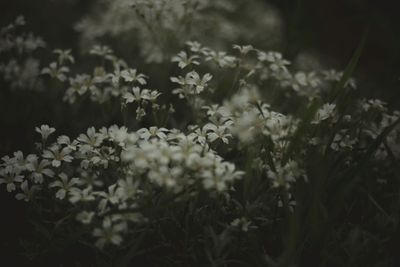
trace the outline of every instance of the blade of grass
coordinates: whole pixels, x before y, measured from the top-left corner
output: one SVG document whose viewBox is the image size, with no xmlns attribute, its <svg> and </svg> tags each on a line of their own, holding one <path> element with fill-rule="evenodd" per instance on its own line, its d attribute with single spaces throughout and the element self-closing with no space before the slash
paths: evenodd
<svg viewBox="0 0 400 267">
<path fill-rule="evenodd" d="M 329 99 L 331 103 L 335 101 L 338 97 L 345 95 L 347 91 L 346 88 L 346 83 L 349 79 L 353 73 L 356 67 L 357 66 L 366 42 L 368 35 L 368 28 L 364 33 L 362 38 L 349 63 L 345 69 L 343 74 L 340 80 L 332 91 L 330 96 Z"/>
<path fill-rule="evenodd" d="M 354 72 L 357 66 L 363 50 L 365 46 L 367 39 L 369 30 L 367 29 L 364 33 L 361 40 L 352 57 L 350 61 L 346 67 L 342 76 L 340 80 L 331 92 L 329 99 L 329 102 L 332 103 L 336 100 L 337 106 L 339 113 L 339 118 L 330 137 L 325 149 L 325 157 L 330 149 L 331 142 L 332 143 L 337 131 L 339 130 L 339 126 L 346 112 L 347 108 L 351 106 L 350 102 L 353 100 L 349 97 L 348 88 L 346 84 Z"/>
<path fill-rule="evenodd" d="M 377 209 L 389 219 L 392 218 L 389 215 L 382 207 L 370 194 L 366 192 L 368 197 L 368 198 Z"/>
</svg>

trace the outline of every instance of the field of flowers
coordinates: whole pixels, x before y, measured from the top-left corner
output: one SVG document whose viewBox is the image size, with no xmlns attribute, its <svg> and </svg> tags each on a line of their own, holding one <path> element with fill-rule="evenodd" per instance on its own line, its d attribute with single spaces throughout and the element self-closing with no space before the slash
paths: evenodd
<svg viewBox="0 0 400 267">
<path fill-rule="evenodd" d="M 98 0 L 78 22 L 71 25 L 79 35 L 73 48 L 56 47 L 28 29 L 30 22 L 21 15 L 0 28 L 0 100 L 2 125 L 36 125 L 17 142 L 9 134 L 1 138 L 0 191 L 8 206 L 2 216 L 24 221 L 17 237 L 2 240 L 1 251 L 17 256 L 18 266 L 397 266 L 400 241 L 400 114 L 395 101 L 390 104 L 363 91 L 363 83 L 356 78 L 356 70 L 368 39 L 368 30 L 363 34 L 347 64 L 341 70 L 317 63 L 315 56 L 287 57 L 281 47 L 285 39 L 285 20 L 273 6 L 257 0 Z M 40 114 L 29 122 L 29 114 Z M 20 113 L 13 113 L 16 102 Z"/>
</svg>

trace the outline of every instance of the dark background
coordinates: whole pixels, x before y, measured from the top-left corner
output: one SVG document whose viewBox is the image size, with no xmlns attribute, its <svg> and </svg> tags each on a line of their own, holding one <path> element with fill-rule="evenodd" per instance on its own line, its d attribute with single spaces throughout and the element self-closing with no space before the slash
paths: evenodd
<svg viewBox="0 0 400 267">
<path fill-rule="evenodd" d="M 337 69 L 344 69 L 365 30 L 369 29 L 368 39 L 355 75 L 361 80 L 359 89 L 361 94 L 369 97 L 380 98 L 388 102 L 391 107 L 400 108 L 400 16 L 395 1 L 339 0 L 300 0 L 296 1 L 282 0 L 267 1 L 278 8 L 286 23 L 285 56 L 293 60 L 299 51 L 309 50 L 316 51 Z M 4 93 L 4 88 L 0 88 L 0 157 L 18 150 L 30 151 L 35 126 L 46 122 L 56 127 L 59 133 L 76 134 L 68 129 L 83 129 L 88 126 L 76 127 L 79 123 L 79 118 L 87 116 L 88 110 L 71 112 L 68 104 L 46 101 L 46 96 L 32 94 L 29 98 Z M 93 1 L 89 0 L 16 0 L 10 1 L 0 0 L 0 25 L 5 25 L 21 14 L 26 17 L 28 28 L 44 39 L 50 47 L 69 48 L 77 51 L 79 35 L 73 30 L 73 26 L 89 9 Z M 29 236 L 31 228 L 28 226 L 24 203 L 15 201 L 12 194 L 7 194 L 2 187 L 0 191 L 0 211 L 2 215 L 0 219 L 0 258 L 13 260 L 13 266 L 22 266 L 17 249 L 19 236 Z M 28 109 L 29 103 L 40 103 Z"/>
</svg>

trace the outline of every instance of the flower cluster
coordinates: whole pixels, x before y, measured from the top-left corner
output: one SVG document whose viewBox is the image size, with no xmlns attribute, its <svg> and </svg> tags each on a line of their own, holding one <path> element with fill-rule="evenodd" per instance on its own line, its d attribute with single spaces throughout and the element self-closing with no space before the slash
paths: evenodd
<svg viewBox="0 0 400 267">
<path fill-rule="evenodd" d="M 88 54 L 98 57 L 102 60 L 102 64 L 95 66 L 92 75 L 86 73 L 76 74 L 75 76 L 69 75 L 70 71 L 68 64 L 76 62 L 70 50 L 63 50 L 57 49 L 53 52 L 58 55 L 57 61 L 51 62 L 48 67 L 42 69 L 41 74 L 48 75 L 52 78 L 67 84 L 68 87 L 65 92 L 64 100 L 72 104 L 78 100 L 88 96 L 92 102 L 105 103 L 111 101 L 112 98 L 117 98 L 123 107 L 131 103 L 136 103 L 137 107 L 136 112 L 138 120 L 146 114 L 145 107 L 150 103 L 153 110 L 159 110 L 159 105 L 155 102 L 160 94 L 157 90 L 139 88 L 147 84 L 147 76 L 139 72 L 135 69 L 129 68 L 127 64 L 122 60 L 115 56 L 113 50 L 107 46 L 94 45 Z"/>
<path fill-rule="evenodd" d="M 119 245 L 122 241 L 121 234 L 127 231 L 129 222 L 139 222 L 145 219 L 140 212 L 140 204 L 150 193 L 148 186 L 163 188 L 174 195 L 183 191 L 195 193 L 201 188 L 207 191 L 222 192 L 228 190 L 232 183 L 244 174 L 240 171 L 235 170 L 235 165 L 225 161 L 205 143 L 198 141 L 195 135 L 186 135 L 178 130 L 153 127 L 140 129 L 135 132 L 130 132 L 124 127 L 111 126 L 97 131 L 92 127 L 72 141 L 66 136 L 59 136 L 54 143 L 41 147 L 41 153 L 24 156 L 20 151 L 14 153 L 13 157 L 3 156 L 0 171 L 0 183 L 5 184 L 8 192 L 17 191 L 16 198 L 30 201 L 43 190 L 51 190 L 59 200 L 66 200 L 73 205 L 81 205 L 82 209 L 77 215 L 77 219 L 85 224 L 92 224 L 94 228 L 93 234 L 97 239 L 96 243 L 100 248 L 107 243 Z M 41 135 L 44 145 L 56 129 L 43 125 L 35 130 Z M 85 210 L 89 206 L 94 209 Z"/>
<path fill-rule="evenodd" d="M 41 38 L 36 36 L 31 32 L 28 33 L 20 31 L 25 24 L 25 18 L 19 15 L 14 22 L 0 29 L 0 79 L 5 81 L 9 86 L 9 88 L 13 90 L 20 89 L 40 89 L 40 81 L 37 79 L 40 73 L 39 66 L 39 59 L 34 55 L 37 50 L 45 47 L 45 43 Z"/>
<path fill-rule="evenodd" d="M 262 1 L 250 1 L 241 0 L 229 1 L 225 0 L 211 1 L 196 0 L 192 1 L 180 0 L 153 0 L 149 1 L 135 0 L 101 0 L 93 4 L 93 12 L 86 16 L 76 25 L 76 29 L 81 33 L 83 42 L 87 44 L 95 44 L 101 38 L 106 36 L 123 43 L 124 36 L 129 40 L 134 39 L 141 56 L 149 62 L 160 62 L 167 61 L 176 50 L 188 39 L 199 39 L 203 42 L 222 47 L 239 39 L 250 41 L 268 32 L 269 38 L 264 41 L 269 42 L 273 39 L 279 39 L 282 31 L 282 22 L 274 9 Z M 196 57 L 192 58 L 181 53 L 179 57 L 188 62 L 180 64 L 181 68 L 189 63 L 196 64 Z M 258 35 L 246 30 L 248 23 L 253 24 L 253 31 L 258 32 Z M 250 12 L 243 13 L 242 8 L 245 3 Z M 101 14 L 97 9 L 98 5 L 103 6 Z M 223 55 L 214 54 L 213 57 L 223 57 Z M 242 19 L 236 19 L 238 13 Z"/>
<path fill-rule="evenodd" d="M 41 138 L 34 153 L 24 154 L 21 150 L 0 159 L 0 184 L 17 199 L 39 204 L 50 195 L 57 206 L 70 207 L 74 217 L 89 231 L 97 247 L 102 248 L 108 245 L 122 245 L 138 227 L 145 225 L 145 233 L 163 231 L 157 228 L 168 220 L 173 221 L 189 241 L 189 228 L 195 232 L 206 222 L 225 229 L 221 235 L 211 234 L 214 243 L 227 232 L 242 235 L 293 217 L 286 213 L 295 211 L 296 203 L 308 203 L 308 197 L 296 202 L 309 192 L 319 201 L 321 193 L 312 191 L 331 183 L 340 187 L 340 183 L 369 164 L 380 171 L 400 158 L 400 112 L 391 110 L 386 103 L 378 99 L 363 99 L 351 98 L 357 92 L 355 80 L 351 78 L 344 82 L 344 73 L 333 70 L 306 70 L 298 68 L 277 51 L 264 51 L 251 45 L 233 45 L 234 52 L 217 51 L 196 41 L 187 41 L 184 49 L 174 56 L 158 47 L 164 43 L 156 39 L 149 41 L 150 35 L 160 29 L 176 30 L 176 26 L 185 20 L 201 21 L 209 16 L 203 10 L 223 7 L 227 12 L 228 1 L 110 1 L 103 1 L 125 15 L 121 20 L 135 11 L 136 18 L 127 20 L 127 28 L 136 29 L 136 21 L 144 25 L 162 23 L 156 27 L 137 30 L 142 42 L 149 44 L 140 49 L 148 61 L 163 61 L 163 65 L 154 64 L 150 68 L 163 66 L 163 74 L 152 78 L 144 74 L 150 72 L 131 67 L 108 46 L 95 44 L 88 53 L 97 62 L 90 72 L 77 72 L 76 61 L 71 50 L 54 49 L 52 54 L 54 59 L 41 69 L 31 54 L 44 45 L 41 39 L 29 34 L 17 37 L 14 30 L 25 23 L 21 17 L 0 31 L 0 55 L 14 53 L 25 57 L 3 57 L 10 61 L 0 65 L 0 73 L 11 88 L 20 86 L 26 88 L 37 82 L 39 77 L 53 79 L 64 91 L 64 100 L 70 103 L 71 109 L 86 98 L 118 113 L 105 116 L 104 127 L 98 129 L 91 127 L 73 139 L 65 135 L 55 136 L 56 129 L 45 124 L 34 128 Z M 20 58 L 28 58 L 36 71 L 21 72 Z M 105 31 L 125 31 L 120 24 L 116 29 L 100 29 L 93 37 L 102 36 Z M 157 208 L 161 202 L 173 203 L 174 207 L 159 212 Z M 331 174 L 339 175 L 341 180 L 337 185 Z M 107 13 L 104 19 L 116 19 L 113 14 Z M 178 110 L 176 116 L 170 116 L 175 106 Z M 155 83 L 160 90 L 148 89 Z M 80 26 L 86 28 L 91 22 L 87 21 Z M 232 1 L 232 9 L 240 1 Z M 343 88 L 335 92 L 337 86 L 343 84 Z M 134 108 L 137 116 L 129 115 Z M 118 122 L 124 126 L 109 125 Z M 163 34 L 156 34 L 157 38 L 163 38 Z M 126 5 L 122 12 L 120 4 Z"/>
</svg>

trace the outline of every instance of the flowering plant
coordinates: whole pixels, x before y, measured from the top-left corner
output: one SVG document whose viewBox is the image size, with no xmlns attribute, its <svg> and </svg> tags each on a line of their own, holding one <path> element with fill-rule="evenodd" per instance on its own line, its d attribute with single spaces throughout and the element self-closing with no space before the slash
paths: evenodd
<svg viewBox="0 0 400 267">
<path fill-rule="evenodd" d="M 58 102 L 65 101 L 73 111 L 83 103 L 101 109 L 105 115 L 97 120 L 103 125 L 98 127 L 83 120 L 85 130 L 75 128 L 71 136 L 43 122 L 34 129 L 38 133 L 34 149 L 3 155 L 0 164 L 0 184 L 6 192 L 25 202 L 35 216 L 35 231 L 42 235 L 40 240 L 30 240 L 40 248 L 67 239 L 67 247 L 78 246 L 90 253 L 90 259 L 74 258 L 70 264 L 119 265 L 140 264 L 186 266 L 200 265 L 223 266 L 288 266 L 297 263 L 303 254 L 317 248 L 320 253 L 327 253 L 332 248 L 332 257 L 341 255 L 340 265 L 348 260 L 334 245 L 338 238 L 353 248 L 352 237 L 359 239 L 368 233 L 356 226 L 340 224 L 340 219 L 360 204 L 356 197 L 367 198 L 374 210 L 362 209 L 363 214 L 385 224 L 396 225 L 398 218 L 391 217 L 398 205 L 392 185 L 399 185 L 394 178 L 400 155 L 400 112 L 391 109 L 381 100 L 358 97 L 359 87 L 348 66 L 344 72 L 317 69 L 310 71 L 298 69 L 278 51 L 265 51 L 252 45 L 233 45 L 229 51 L 220 51 L 199 41 L 189 40 L 176 45 L 174 53 L 160 48 L 169 44 L 159 30 L 171 30 L 176 38 L 186 35 L 174 27 L 186 20 L 205 21 L 208 17 L 205 9 L 218 10 L 224 6 L 230 13 L 241 1 L 102 1 L 113 7 L 101 22 L 113 21 L 126 12 L 120 5 L 128 5 L 137 14 L 123 29 L 119 23 L 95 30 L 91 19 L 83 20 L 79 27 L 92 42 L 100 35 L 136 29 L 138 20 L 149 28 L 138 28 L 141 50 L 139 54 L 147 61 L 162 62 L 154 67 L 171 74 L 164 79 L 145 74 L 146 66 L 136 66 L 118 56 L 110 46 L 96 44 L 86 54 L 94 59 L 89 71 L 79 67 L 80 59 L 69 49 L 46 50 L 44 42 L 32 34 L 19 34 L 14 30 L 26 23 L 21 16 L 0 31 L 0 78 L 10 92 L 38 89 L 55 84 Z M 24 246 L 33 263 L 41 256 L 30 245 Z M 231 23 L 222 15 L 215 18 L 225 25 Z M 379 195 L 383 192 L 393 192 L 388 197 Z M 379 201 L 385 201 L 390 206 L 382 207 Z M 48 56 L 34 54 L 39 49 Z M 148 255 L 159 251 L 156 259 Z M 149 41 L 150 35 L 161 39 Z M 356 52 L 352 62 L 359 58 Z M 36 93 L 46 94 L 46 89 Z"/>
</svg>

